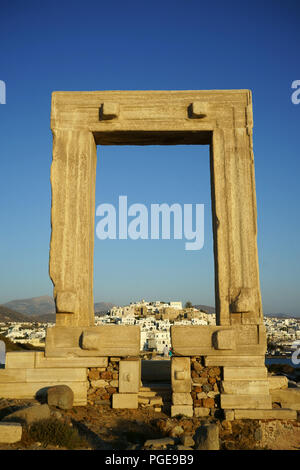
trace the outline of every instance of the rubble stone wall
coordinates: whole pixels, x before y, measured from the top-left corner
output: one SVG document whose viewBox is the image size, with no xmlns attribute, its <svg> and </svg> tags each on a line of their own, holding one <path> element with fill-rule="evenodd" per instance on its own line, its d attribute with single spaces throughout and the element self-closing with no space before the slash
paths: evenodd
<svg viewBox="0 0 300 470">
<path fill-rule="evenodd" d="M 119 364 L 120 358 L 114 357 L 108 358 L 108 363 L 107 367 L 87 368 L 88 375 L 88 390 L 87 395 L 89 404 L 107 405 L 111 405 L 111 400 L 113 394 L 118 392 L 119 386 Z"/>
<path fill-rule="evenodd" d="M 216 410 L 220 409 L 220 400 L 222 373 L 221 367 L 204 367 L 204 357 L 191 357 L 191 369 L 192 389 L 191 394 L 193 402 L 194 416 L 207 414 L 214 415 Z M 203 408 L 207 410 L 200 411 L 199 408 Z"/>
</svg>

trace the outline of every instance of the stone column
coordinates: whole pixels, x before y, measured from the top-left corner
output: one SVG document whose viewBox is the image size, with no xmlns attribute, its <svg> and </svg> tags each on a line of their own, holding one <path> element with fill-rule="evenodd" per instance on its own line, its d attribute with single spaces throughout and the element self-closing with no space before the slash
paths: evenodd
<svg viewBox="0 0 300 470">
<path fill-rule="evenodd" d="M 95 210 L 96 146 L 93 134 L 85 130 L 53 129 L 53 159 L 51 169 L 52 203 L 51 216 L 52 232 L 51 236 L 49 273 L 54 286 L 54 297 L 56 305 L 56 326 L 94 326 L 93 283 L 94 224 Z"/>
<path fill-rule="evenodd" d="M 217 128 L 213 132 L 211 152 L 212 196 L 213 217 L 216 299 L 217 325 L 244 324 L 255 324 L 262 323 L 262 311 L 260 291 L 257 248 L 256 202 L 251 128 L 248 126 L 243 128 Z M 249 112 L 252 116 L 252 107 Z"/>
</svg>

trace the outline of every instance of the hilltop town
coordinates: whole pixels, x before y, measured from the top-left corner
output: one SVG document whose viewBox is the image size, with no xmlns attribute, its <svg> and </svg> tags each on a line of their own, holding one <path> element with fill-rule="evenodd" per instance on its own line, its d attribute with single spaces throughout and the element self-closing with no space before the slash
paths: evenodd
<svg viewBox="0 0 300 470">
<path fill-rule="evenodd" d="M 141 351 L 148 351 L 162 354 L 171 347 L 170 329 L 171 325 L 216 325 L 216 313 L 209 313 L 188 302 L 183 306 L 181 301 L 169 301 L 171 302 L 141 300 L 124 306 L 114 306 L 106 312 L 95 312 L 95 325 L 109 324 L 128 325 L 139 325 L 141 330 Z M 268 355 L 281 355 L 288 354 L 292 351 L 294 343 L 300 339 L 300 319 L 294 318 L 269 317 L 265 315 L 264 322 L 266 327 L 268 342 Z M 1 321 L 0 326 L 0 334 L 15 343 L 26 344 L 43 348 L 45 343 L 46 328 L 54 326 L 54 322 L 30 321 Z"/>
</svg>

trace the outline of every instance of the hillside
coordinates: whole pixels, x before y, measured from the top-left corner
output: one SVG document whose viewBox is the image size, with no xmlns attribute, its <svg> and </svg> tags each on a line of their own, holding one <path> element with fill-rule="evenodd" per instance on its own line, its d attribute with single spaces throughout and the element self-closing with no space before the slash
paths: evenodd
<svg viewBox="0 0 300 470">
<path fill-rule="evenodd" d="M 200 310 L 204 311 L 209 314 L 215 313 L 215 307 L 204 305 L 194 305 L 194 307 Z"/>
<path fill-rule="evenodd" d="M 53 321 L 55 318 L 55 304 L 53 298 L 47 295 L 37 297 L 24 299 L 20 299 L 12 300 L 2 305 L 7 308 L 20 313 L 24 315 L 39 317 L 46 315 L 49 320 L 43 319 L 43 321 Z M 94 304 L 95 312 L 106 312 L 111 309 L 114 305 L 113 303 L 105 302 L 98 302 Z"/>
<path fill-rule="evenodd" d="M 115 304 L 107 302 L 98 302 L 94 304 L 94 309 L 95 313 L 101 312 L 105 312 L 105 313 L 112 308 Z"/>
<path fill-rule="evenodd" d="M 36 297 L 33 298 L 13 300 L 4 304 L 4 306 L 17 311 L 25 315 L 42 315 L 51 313 L 55 313 L 55 306 L 53 298 L 47 295 Z"/>
<path fill-rule="evenodd" d="M 24 322 L 29 321 L 28 317 L 22 314 L 4 306 L 5 305 L 0 305 L 0 322 Z"/>
</svg>

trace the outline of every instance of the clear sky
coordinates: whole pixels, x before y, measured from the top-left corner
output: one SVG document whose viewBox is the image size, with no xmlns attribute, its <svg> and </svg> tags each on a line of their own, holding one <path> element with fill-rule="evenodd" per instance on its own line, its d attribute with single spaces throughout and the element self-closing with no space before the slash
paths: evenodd
<svg viewBox="0 0 300 470">
<path fill-rule="evenodd" d="M 300 315 L 299 223 L 299 140 L 300 106 L 291 102 L 292 82 L 300 79 L 299 53 L 300 33 L 299 22 L 300 0 L 240 1 L 222 1 L 206 2 L 198 0 L 130 1 L 39 1 L 1 0 L 0 41 L 1 46 L 0 77 L 6 84 L 6 105 L 0 104 L 0 205 L 1 227 L 0 260 L 0 302 L 52 293 L 52 285 L 48 275 L 48 262 L 50 231 L 50 174 L 52 139 L 50 128 L 50 102 L 52 90 L 162 90 L 251 89 L 253 94 L 254 120 L 254 149 L 258 211 L 258 242 L 263 306 L 266 313 L 284 312 Z M 119 195 L 128 195 L 128 203 L 205 203 L 205 247 L 198 252 L 184 251 L 184 240 L 95 241 L 95 301 L 109 301 L 121 304 L 137 299 L 190 300 L 194 303 L 214 305 L 214 285 L 208 147 L 113 147 L 98 148 L 98 163 L 96 203 L 116 203 Z"/>
</svg>

